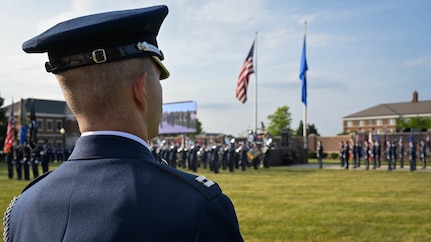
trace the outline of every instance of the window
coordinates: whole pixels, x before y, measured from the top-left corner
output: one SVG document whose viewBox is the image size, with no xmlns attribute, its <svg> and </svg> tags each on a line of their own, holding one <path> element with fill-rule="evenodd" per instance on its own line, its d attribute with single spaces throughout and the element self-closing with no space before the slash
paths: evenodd
<svg viewBox="0 0 431 242">
<path fill-rule="evenodd" d="M 364 126 L 365 125 L 365 121 L 364 120 L 360 120 L 359 122 L 359 126 Z"/>
<path fill-rule="evenodd" d="M 396 120 L 394 119 L 389 119 L 389 125 L 396 125 Z"/>
<path fill-rule="evenodd" d="M 46 121 L 46 130 L 48 131 L 52 131 L 53 129 L 53 121 L 49 119 L 47 120 Z"/>
<path fill-rule="evenodd" d="M 351 121 L 347 121 L 346 127 L 347 126 L 348 127 L 352 127 L 353 126 L 353 122 Z"/>
<path fill-rule="evenodd" d="M 381 119 L 377 119 L 379 120 L 376 120 L 376 125 L 382 125 L 383 123 Z"/>
<path fill-rule="evenodd" d="M 44 129 L 43 124 L 43 120 L 41 119 L 37 119 L 37 123 L 38 131 L 43 131 Z"/>
<path fill-rule="evenodd" d="M 57 120 L 56 123 L 56 129 L 57 131 L 61 130 L 62 127 L 63 129 L 63 124 L 62 120 Z"/>
<path fill-rule="evenodd" d="M 373 125 L 372 120 L 368 120 L 368 125 L 372 125 L 372 123 Z"/>
</svg>

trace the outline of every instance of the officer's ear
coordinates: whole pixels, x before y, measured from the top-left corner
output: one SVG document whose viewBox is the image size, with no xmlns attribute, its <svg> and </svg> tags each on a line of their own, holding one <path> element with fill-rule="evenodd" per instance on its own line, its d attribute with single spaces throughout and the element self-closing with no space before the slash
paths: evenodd
<svg viewBox="0 0 431 242">
<path fill-rule="evenodd" d="M 145 89 L 145 85 L 147 78 L 147 74 L 148 73 L 144 72 L 142 73 L 136 77 L 133 83 L 133 90 L 135 102 L 139 109 L 143 111 L 147 110 L 147 90 Z"/>
</svg>

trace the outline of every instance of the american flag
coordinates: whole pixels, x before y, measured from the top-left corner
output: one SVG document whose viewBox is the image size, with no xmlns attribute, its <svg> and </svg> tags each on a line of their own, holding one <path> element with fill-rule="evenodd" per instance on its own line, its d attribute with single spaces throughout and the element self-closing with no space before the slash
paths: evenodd
<svg viewBox="0 0 431 242">
<path fill-rule="evenodd" d="M 252 46 L 241 68 L 238 78 L 236 88 L 236 96 L 239 101 L 243 103 L 247 102 L 247 89 L 249 80 L 249 76 L 254 73 L 253 61 L 254 51 L 254 46 L 255 42 L 253 42 Z"/>
<path fill-rule="evenodd" d="M 4 144 L 4 149 L 3 149 L 5 153 L 9 153 L 11 151 L 15 138 L 15 122 L 13 108 L 13 103 L 11 106 L 11 110 L 8 124 L 7 129 L 6 138 Z"/>
</svg>

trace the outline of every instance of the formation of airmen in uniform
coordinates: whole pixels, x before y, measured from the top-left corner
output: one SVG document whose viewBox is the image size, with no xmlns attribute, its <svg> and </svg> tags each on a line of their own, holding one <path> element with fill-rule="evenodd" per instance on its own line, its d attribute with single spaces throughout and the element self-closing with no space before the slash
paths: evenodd
<svg viewBox="0 0 431 242">
<path fill-rule="evenodd" d="M 384 160 L 387 162 L 387 170 L 393 170 L 397 169 L 397 166 L 402 169 L 407 161 L 411 171 L 415 171 L 417 168 L 417 162 L 419 161 L 421 165 L 421 169 L 426 169 L 426 157 L 429 151 L 427 142 L 430 141 L 421 140 L 418 147 L 416 143 L 411 138 L 409 141 L 408 148 L 405 148 L 403 139 L 401 139 L 397 142 L 394 140 L 385 140 L 382 145 L 379 140 L 366 140 L 362 142 L 356 142 L 353 138 L 349 141 L 340 141 L 339 150 L 340 166 L 349 169 L 350 161 L 353 168 L 359 168 L 361 165 L 361 160 L 363 159 L 366 171 L 370 169 L 370 165 L 374 169 L 379 168 Z"/>
<path fill-rule="evenodd" d="M 14 179 L 14 173 L 16 173 L 16 179 L 20 180 L 24 179 L 30 181 L 31 177 L 30 171 L 33 173 L 33 179 L 39 177 L 39 164 L 41 164 L 43 174 L 49 170 L 49 163 L 56 161 L 61 163 L 67 160 L 71 152 L 69 149 L 64 149 L 61 147 L 54 148 L 49 144 L 26 145 L 22 144 L 16 144 L 16 141 L 11 151 L 6 154 L 6 160 L 8 168 L 8 175 L 9 179 Z"/>
<path fill-rule="evenodd" d="M 237 143 L 233 142 L 228 144 L 200 145 L 196 143 L 187 147 L 181 147 L 176 143 L 167 144 L 168 142 L 163 141 L 159 144 L 154 142 L 151 146 L 151 151 L 156 160 L 175 168 L 180 167 L 196 173 L 199 168 L 208 169 L 215 173 L 219 173 L 220 169 L 225 170 L 229 170 L 229 172 L 234 172 L 237 168 L 246 171 L 250 166 L 254 169 L 259 169 L 259 167 L 263 167 L 268 168 L 270 163 L 270 149 L 268 145 L 263 145 L 260 147 L 255 143 L 249 144 L 242 142 Z"/>
</svg>

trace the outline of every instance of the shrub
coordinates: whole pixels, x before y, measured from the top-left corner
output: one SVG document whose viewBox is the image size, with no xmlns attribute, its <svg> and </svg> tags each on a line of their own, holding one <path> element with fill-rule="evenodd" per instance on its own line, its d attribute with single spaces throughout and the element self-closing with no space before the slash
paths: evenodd
<svg viewBox="0 0 431 242">
<path fill-rule="evenodd" d="M 339 155 L 338 153 L 331 153 L 331 159 L 338 159 Z"/>
<path fill-rule="evenodd" d="M 312 151 L 308 152 L 308 158 L 317 158 L 316 153 L 315 151 Z"/>
</svg>

